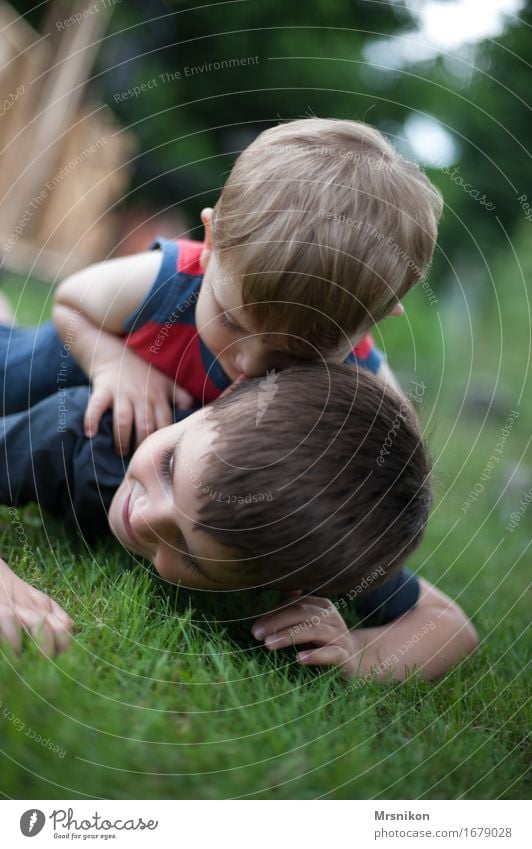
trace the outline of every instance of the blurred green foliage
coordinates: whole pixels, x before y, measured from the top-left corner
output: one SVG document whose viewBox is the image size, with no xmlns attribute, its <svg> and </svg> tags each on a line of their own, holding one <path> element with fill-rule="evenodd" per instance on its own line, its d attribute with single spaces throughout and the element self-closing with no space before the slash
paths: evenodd
<svg viewBox="0 0 532 849">
<path fill-rule="evenodd" d="M 435 117 L 452 135 L 459 153 L 454 178 L 442 169 L 427 169 L 444 194 L 446 206 L 433 276 L 437 281 L 458 282 L 466 276 L 473 292 L 487 292 L 491 257 L 525 215 L 518 199 L 532 182 L 532 163 L 526 149 L 530 122 L 528 105 L 531 3 L 527 0 L 518 18 L 509 18 L 503 35 L 450 55 L 442 55 L 392 71 L 370 63 L 364 49 L 384 37 L 395 39 L 416 29 L 416 21 L 403 2 L 376 3 L 363 0 L 330 0 L 301 4 L 233 0 L 203 5 L 167 0 L 117 2 L 89 85 L 91 95 L 105 100 L 123 124 L 137 135 L 140 146 L 135 162 L 134 188 L 125 203 L 180 208 L 191 225 L 196 225 L 200 208 L 215 201 L 236 154 L 261 130 L 280 120 L 306 115 L 345 117 L 367 121 L 387 131 L 395 142 L 401 144 L 406 120 L 415 114 Z M 14 5 L 36 26 L 54 31 L 54 18 L 71 13 L 75 4 L 61 0 L 36 6 L 15 0 Z M 460 185 L 458 177 L 495 206 L 490 212 Z M 135 86 L 143 88 L 138 95 L 127 94 Z M 240 62 L 254 56 L 253 63 Z"/>
<path fill-rule="evenodd" d="M 182 205 L 195 223 L 202 204 L 214 202 L 235 156 L 259 131 L 277 121 L 307 115 L 345 117 L 367 121 L 389 132 L 394 142 L 402 142 L 404 122 L 414 114 L 433 116 L 452 134 L 459 152 L 455 180 L 441 169 L 429 169 L 429 174 L 442 191 L 446 202 L 435 277 L 449 277 L 474 268 L 484 278 L 491 251 L 524 215 L 517 199 L 532 181 L 532 163 L 526 151 L 529 128 L 528 92 L 530 3 L 521 12 L 521 21 L 509 21 L 505 34 L 455 58 L 443 56 L 393 72 L 373 67 L 365 57 L 364 48 L 385 36 L 396 37 L 415 28 L 415 22 L 402 4 L 334 1 L 305 4 L 226 2 L 188 10 L 180 3 L 160 2 L 151 5 L 148 20 L 141 4 L 130 3 L 117 6 L 99 58 L 99 74 L 93 83 L 126 126 L 131 126 L 141 141 L 135 185 L 139 193 Z M 256 63 L 210 71 L 208 64 L 256 56 Z M 457 176 L 495 205 L 490 212 L 459 186 Z M 152 88 L 136 96 L 117 101 L 123 91 L 155 80 Z M 165 82 L 165 74 L 181 75 Z"/>
</svg>

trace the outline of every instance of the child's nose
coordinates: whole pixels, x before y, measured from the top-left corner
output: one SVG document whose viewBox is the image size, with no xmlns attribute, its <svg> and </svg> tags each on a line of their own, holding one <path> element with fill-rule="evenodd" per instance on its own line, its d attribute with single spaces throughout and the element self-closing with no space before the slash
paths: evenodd
<svg viewBox="0 0 532 849">
<path fill-rule="evenodd" d="M 252 357 L 239 351 L 236 355 L 234 360 L 236 369 L 241 373 L 245 374 L 248 377 L 253 377 L 257 375 L 256 365 Z"/>
<path fill-rule="evenodd" d="M 141 539 L 146 542 L 157 542 L 170 536 L 175 524 L 174 505 L 163 496 L 151 500 L 147 495 L 139 498 L 133 507 L 130 517 L 130 522 L 133 532 Z"/>
<path fill-rule="evenodd" d="M 255 353 L 239 351 L 236 355 L 234 360 L 236 368 L 242 373 L 251 378 L 262 376 L 265 372 L 265 365 L 264 358 Z"/>
</svg>

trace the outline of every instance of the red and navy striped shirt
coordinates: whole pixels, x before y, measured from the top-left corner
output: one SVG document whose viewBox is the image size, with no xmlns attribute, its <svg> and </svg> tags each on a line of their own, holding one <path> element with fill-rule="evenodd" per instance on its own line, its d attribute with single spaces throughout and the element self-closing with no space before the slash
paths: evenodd
<svg viewBox="0 0 532 849">
<path fill-rule="evenodd" d="M 196 328 L 195 311 L 203 276 L 199 261 L 203 243 L 187 240 L 168 241 L 160 239 L 152 247 L 162 251 L 162 260 L 160 270 L 146 298 L 126 321 L 122 329 L 127 335 L 125 341 L 138 355 L 156 367 L 189 392 L 197 402 L 204 404 L 216 399 L 231 383 L 214 356 L 201 340 Z M 346 358 L 346 362 L 364 367 L 376 374 L 383 360 L 383 356 L 374 345 L 371 336 L 366 336 Z"/>
</svg>

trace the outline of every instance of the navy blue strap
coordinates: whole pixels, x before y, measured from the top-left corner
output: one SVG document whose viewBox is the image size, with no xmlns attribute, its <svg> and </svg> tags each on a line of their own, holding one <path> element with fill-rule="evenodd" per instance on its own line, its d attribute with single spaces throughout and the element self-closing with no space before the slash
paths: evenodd
<svg viewBox="0 0 532 849">
<path fill-rule="evenodd" d="M 373 626 L 390 622 L 414 608 L 419 598 L 420 588 L 419 582 L 415 574 L 408 569 L 402 568 L 398 574 L 378 587 L 365 593 L 355 600 L 355 608 L 362 620 L 361 625 L 366 626 Z"/>
</svg>

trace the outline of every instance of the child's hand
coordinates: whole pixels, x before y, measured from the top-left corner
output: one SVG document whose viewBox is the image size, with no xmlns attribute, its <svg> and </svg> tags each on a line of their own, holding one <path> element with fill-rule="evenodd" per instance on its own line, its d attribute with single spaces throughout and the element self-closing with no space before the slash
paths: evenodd
<svg viewBox="0 0 532 849">
<path fill-rule="evenodd" d="M 25 582 L 13 573 L 4 561 L 0 559 L 0 642 L 9 642 L 18 654 L 22 649 L 22 631 L 28 632 L 39 645 L 44 654 L 51 656 L 66 649 L 70 642 L 73 622 L 64 610 L 51 598 Z"/>
<path fill-rule="evenodd" d="M 255 622 L 252 628 L 252 632 L 255 638 L 264 641 L 266 647 L 272 650 L 288 647 L 292 645 L 314 644 L 318 647 L 298 652 L 297 657 L 300 662 L 309 666 L 340 666 L 346 676 L 356 674 L 357 662 L 355 655 L 357 651 L 352 635 L 339 612 L 332 602 L 325 598 L 310 596 L 303 599 L 294 601 L 283 608 L 278 608 L 264 615 Z"/>
<path fill-rule="evenodd" d="M 91 375 L 92 390 L 84 419 L 85 435 L 90 438 L 97 433 L 101 417 L 107 409 L 113 409 L 113 427 L 115 447 L 118 454 L 125 454 L 129 453 L 132 428 L 135 424 L 136 440 L 137 447 L 148 435 L 160 428 L 173 423 L 173 408 L 186 409 L 192 406 L 193 402 L 192 396 L 159 370 L 151 366 L 136 354 L 124 347 L 119 361 L 114 360 L 99 365 Z"/>
</svg>

